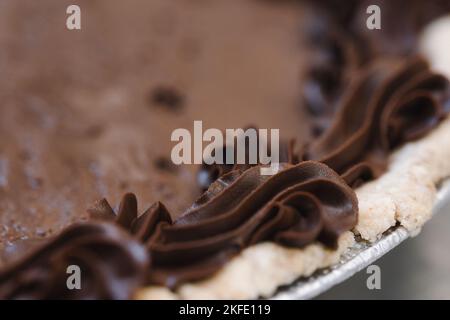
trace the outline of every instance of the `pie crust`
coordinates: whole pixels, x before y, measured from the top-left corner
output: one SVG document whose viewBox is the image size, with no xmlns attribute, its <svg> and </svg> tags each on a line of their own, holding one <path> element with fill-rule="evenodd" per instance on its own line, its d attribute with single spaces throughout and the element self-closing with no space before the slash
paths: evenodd
<svg viewBox="0 0 450 320">
<path fill-rule="evenodd" d="M 426 221 L 430 219 L 439 184 L 450 176 L 450 149 L 447 144 L 450 134 L 450 119 L 446 119 L 435 129 L 425 137 L 415 142 L 408 143 L 397 150 L 390 156 L 388 170 L 379 178 L 362 186 L 356 190 L 359 203 L 359 221 L 353 232 L 347 232 L 340 236 L 338 249 L 334 251 L 327 249 L 320 244 L 312 244 L 303 249 L 286 248 L 276 244 L 267 242 L 255 245 L 244 250 L 234 258 L 214 276 L 200 282 L 183 284 L 174 292 L 164 287 L 151 286 L 140 290 L 136 295 L 136 299 L 252 299 L 260 297 L 271 297 L 280 285 L 288 285 L 301 276 L 308 276 L 318 269 L 328 267 L 338 262 L 341 255 L 355 243 L 355 234 L 366 241 L 374 241 L 381 237 L 385 231 L 397 224 L 404 226 L 412 235 L 417 235 Z M 450 50 L 450 16 L 434 21 L 424 32 L 421 40 L 423 53 L 429 58 L 433 68 L 450 78 L 450 58 L 443 53 Z"/>
</svg>

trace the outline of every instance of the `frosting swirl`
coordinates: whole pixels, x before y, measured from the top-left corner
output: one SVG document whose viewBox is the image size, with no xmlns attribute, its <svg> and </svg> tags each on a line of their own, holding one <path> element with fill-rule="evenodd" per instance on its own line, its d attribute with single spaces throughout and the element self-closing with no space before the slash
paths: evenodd
<svg viewBox="0 0 450 320">
<path fill-rule="evenodd" d="M 344 89 L 355 71 L 361 62 L 362 54 L 353 38 L 343 31 L 342 27 L 331 20 L 317 19 L 310 19 L 312 20 L 307 31 L 307 42 L 312 51 L 310 66 L 306 76 L 306 81 L 302 89 L 303 103 L 305 107 L 313 117 L 312 135 L 316 136 L 320 135 L 328 128 L 335 111 L 336 102 L 341 96 Z"/>
<path fill-rule="evenodd" d="M 0 299 L 123 299 L 130 298 L 132 294 L 142 283 L 148 268 L 148 259 L 147 254 L 140 244 L 114 225 L 109 223 L 84 223 L 70 226 L 60 234 L 12 265 L 0 272 Z M 81 271 L 81 289 L 69 290 L 66 284 L 66 280 L 69 276 L 66 272 L 69 265 L 77 265 Z"/>
<path fill-rule="evenodd" d="M 300 248 L 317 241 L 330 248 L 336 248 L 338 236 L 352 228 L 357 224 L 358 202 L 352 188 L 379 175 L 385 168 L 388 153 L 401 144 L 421 137 L 437 124 L 450 110 L 449 85 L 445 78 L 430 71 L 428 64 L 422 58 L 413 58 L 402 62 L 398 57 L 412 52 L 415 45 L 416 28 L 413 22 L 418 15 L 422 26 L 436 11 L 420 10 L 405 16 L 407 31 L 383 32 L 394 36 L 386 38 L 375 33 L 369 35 L 354 26 L 359 17 L 358 10 L 366 1 L 352 1 L 352 5 L 347 7 L 335 1 L 326 1 L 324 6 L 333 12 L 336 4 L 344 9 L 321 25 L 314 24 L 310 40 L 320 54 L 315 55 L 304 92 L 307 106 L 316 121 L 316 134 L 322 136 L 307 147 L 305 155 L 294 153 L 292 143 L 283 145 L 281 155 L 282 171 L 272 177 L 259 175 L 259 166 L 247 165 L 203 165 L 202 170 L 207 176 L 202 186 L 207 191 L 179 218 L 173 221 L 164 204 L 157 202 L 139 216 L 136 197 L 132 194 L 125 194 L 117 214 L 104 198 L 88 210 L 93 220 L 107 220 L 115 223 L 93 221 L 71 226 L 17 262 L 0 272 L 0 298 L 12 299 L 29 298 L 85 298 L 120 299 L 130 297 L 136 288 L 148 283 L 165 285 L 173 289 L 185 282 L 203 279 L 215 273 L 231 258 L 247 247 L 263 241 L 273 241 L 284 246 Z M 66 286 L 66 267 L 73 264 L 80 266 L 83 274 L 82 290 L 68 290 Z M 181 104 L 172 97 L 157 97 L 158 102 L 174 106 Z M 396 48 L 398 35 L 403 40 Z M 397 11 L 393 5 L 388 12 Z M 383 43 L 379 48 L 373 43 Z"/>
<path fill-rule="evenodd" d="M 446 78 L 431 71 L 426 61 L 419 57 L 415 57 L 403 62 L 393 59 L 376 61 L 366 69 L 362 70 L 356 75 L 339 104 L 337 113 L 329 129 L 316 141 L 309 146 L 306 153 L 307 158 L 321 161 L 343 175 L 349 184 L 353 185 L 358 181 L 378 176 L 385 169 L 388 153 L 400 144 L 422 137 L 438 124 L 448 112 L 448 99 L 450 95 L 450 88 Z"/>
<path fill-rule="evenodd" d="M 404 14 L 398 15 L 403 10 L 405 3 L 401 0 L 370 0 L 354 0 L 345 2 L 332 0 L 318 2 L 314 4 L 314 12 L 319 16 L 308 21 L 307 26 L 308 43 L 313 51 L 311 58 L 311 66 L 306 78 L 306 83 L 303 87 L 303 97 L 305 106 L 314 118 L 313 135 L 320 135 L 330 126 L 331 120 L 337 109 L 343 92 L 351 89 L 347 87 L 351 81 L 365 65 L 381 58 L 408 57 L 417 53 L 418 36 L 422 27 L 435 18 L 449 11 L 450 5 L 449 1 L 434 0 L 425 2 L 418 0 L 408 1 L 408 9 Z M 369 30 L 366 26 L 367 14 L 366 10 L 371 5 L 377 5 L 382 13 L 382 30 Z"/>
<path fill-rule="evenodd" d="M 172 288 L 184 282 L 202 279 L 214 273 L 233 256 L 246 247 L 262 241 L 274 241 L 285 246 L 302 247 L 318 240 L 329 248 L 335 248 L 340 234 L 353 228 L 357 221 L 357 199 L 352 189 L 332 170 L 325 165 L 317 162 L 306 161 L 294 166 L 286 164 L 281 172 L 271 177 L 259 175 L 260 167 L 253 167 L 243 172 L 233 171 L 221 177 L 209 187 L 206 193 L 188 210 L 180 217 L 172 222 L 166 209 L 162 204 L 156 203 L 138 217 L 136 197 L 131 194 L 124 195 L 116 220 L 118 224 L 127 229 L 145 243 L 151 258 L 150 277 L 148 282 L 165 285 Z M 116 216 L 106 200 L 102 200 L 95 208 L 89 210 L 92 215 L 109 219 Z"/>
</svg>

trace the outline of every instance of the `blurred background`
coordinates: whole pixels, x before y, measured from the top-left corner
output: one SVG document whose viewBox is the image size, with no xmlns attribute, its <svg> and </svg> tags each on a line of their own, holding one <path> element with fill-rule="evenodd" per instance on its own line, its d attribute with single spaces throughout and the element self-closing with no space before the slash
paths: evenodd
<svg viewBox="0 0 450 320">
<path fill-rule="evenodd" d="M 423 228 L 421 233 L 414 238 L 405 241 L 375 263 L 381 270 L 381 290 L 369 290 L 366 286 L 367 278 L 371 275 L 366 273 L 366 268 L 345 282 L 335 287 L 318 297 L 318 299 L 436 299 L 450 299 L 450 252 L 449 248 L 450 240 L 450 202 L 447 198 L 447 203 Z"/>
</svg>

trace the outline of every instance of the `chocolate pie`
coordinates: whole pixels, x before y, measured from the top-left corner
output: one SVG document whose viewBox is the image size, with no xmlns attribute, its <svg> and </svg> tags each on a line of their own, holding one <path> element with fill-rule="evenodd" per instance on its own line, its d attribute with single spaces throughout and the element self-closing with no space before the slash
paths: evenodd
<svg viewBox="0 0 450 320">
<path fill-rule="evenodd" d="M 420 35 L 429 23 L 450 12 L 449 1 L 410 1 L 405 9 L 404 1 L 280 1 L 268 0 L 226 1 L 78 1 L 82 14 L 82 30 L 67 30 L 64 25 L 65 5 L 54 1 L 7 1 L 1 4 L 0 52 L 0 235 L 0 299 L 254 298 L 271 296 L 277 288 L 335 263 L 357 238 L 372 242 L 397 223 L 416 233 L 430 217 L 438 184 L 450 174 L 448 139 L 450 132 L 450 83 L 434 66 L 437 62 L 422 54 Z M 196 119 L 213 128 L 276 128 L 281 131 L 280 171 L 273 176 L 260 175 L 261 164 L 223 164 L 175 165 L 171 159 L 171 132 L 178 128 L 190 128 Z M 368 5 L 379 5 L 382 15 L 382 29 L 369 30 L 366 25 Z M 80 290 L 67 288 L 67 266 L 78 265 L 82 275 Z"/>
</svg>

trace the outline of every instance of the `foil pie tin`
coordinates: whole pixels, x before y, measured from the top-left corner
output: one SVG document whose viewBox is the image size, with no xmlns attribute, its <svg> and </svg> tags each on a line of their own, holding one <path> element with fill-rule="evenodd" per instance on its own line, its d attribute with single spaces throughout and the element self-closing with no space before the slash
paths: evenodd
<svg viewBox="0 0 450 320">
<path fill-rule="evenodd" d="M 336 285 L 348 279 L 358 272 L 370 265 L 404 241 L 410 237 L 415 236 L 402 226 L 396 226 L 385 232 L 378 241 L 371 243 L 360 239 L 356 239 L 355 245 L 349 248 L 342 256 L 339 262 L 331 267 L 319 270 L 309 277 L 305 278 L 301 278 L 293 284 L 278 291 L 271 299 L 311 299 L 326 291 Z M 439 188 L 435 205 L 433 210 L 433 214 L 439 213 L 444 205 L 450 202 L 450 179 Z"/>
</svg>

